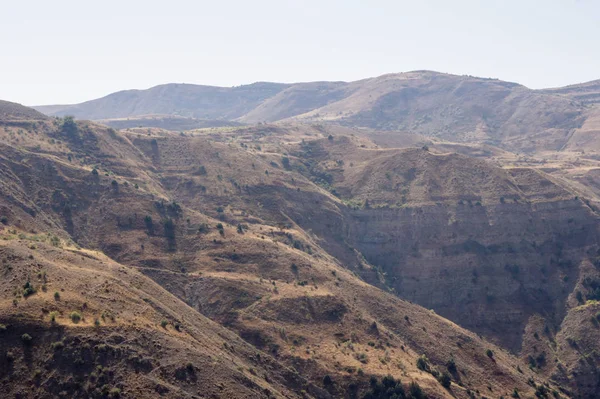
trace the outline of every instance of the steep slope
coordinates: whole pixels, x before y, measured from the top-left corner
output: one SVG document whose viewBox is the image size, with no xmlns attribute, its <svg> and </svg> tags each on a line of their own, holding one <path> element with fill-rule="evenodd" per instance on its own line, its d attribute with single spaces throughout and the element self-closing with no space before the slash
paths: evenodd
<svg viewBox="0 0 600 399">
<path fill-rule="evenodd" d="M 304 144 L 297 156 L 310 160 L 311 172 L 317 179 L 327 179 L 326 184 L 349 206 L 341 211 L 346 215 L 334 224 L 340 227 L 329 233 L 360 251 L 371 264 L 381 267 L 387 275 L 387 283 L 401 296 L 433 309 L 464 326 L 492 337 L 515 350 L 519 348 L 522 334 L 531 315 L 541 314 L 553 325 L 559 325 L 566 311 L 565 303 L 579 272 L 578 265 L 597 250 L 598 216 L 581 199 L 541 172 L 527 169 L 504 170 L 463 156 L 434 154 L 418 149 L 380 151 L 358 147 L 345 137 Z M 306 229 L 314 228 L 308 221 L 297 222 Z"/>
<path fill-rule="evenodd" d="M 79 245 L 100 250 L 121 264 L 102 257 L 89 268 L 103 270 L 102 261 L 110 264 L 115 276 L 123 275 L 115 290 L 133 303 L 115 304 L 114 308 L 125 313 L 116 319 L 154 325 L 165 313 L 143 313 L 156 292 L 158 303 L 178 308 L 173 313 L 186 316 L 181 323 L 185 335 L 190 310 L 211 318 L 234 331 L 261 352 L 257 367 L 249 361 L 259 355 L 241 356 L 242 349 L 232 349 L 240 357 L 224 360 L 223 375 L 230 375 L 229 365 L 236 364 L 238 383 L 245 386 L 239 396 L 253 397 L 256 384 L 277 396 L 359 397 L 367 391 L 369 377 L 389 374 L 406 382 L 415 381 L 432 397 L 471 397 L 476 391 L 506 396 L 515 390 L 531 396 L 545 381 L 512 355 L 480 337 L 415 304 L 408 303 L 362 281 L 324 248 L 330 248 L 362 264 L 364 275 L 376 280 L 376 272 L 350 248 L 322 235 L 320 230 L 307 231 L 296 217 L 317 218 L 326 229 L 336 229 L 326 224 L 345 214 L 342 202 L 295 170 L 296 158 L 287 163 L 281 155 L 256 148 L 266 142 L 265 147 L 278 148 L 269 142 L 278 131 L 267 126 L 249 129 L 248 141 L 211 140 L 206 137 L 163 133 L 117 132 L 91 124 L 78 123 L 75 130 L 67 118 L 57 124 L 45 123 L 23 141 L 2 141 L 0 200 L 4 237 L 13 250 L 34 251 L 34 258 L 49 258 L 45 251 L 57 251 L 54 267 L 47 273 L 54 288 L 56 274 L 73 285 L 73 296 L 89 303 L 85 307 L 74 302 L 68 308 L 89 309 L 88 320 L 110 302 L 110 295 L 94 282 L 94 272 L 59 275 L 61 265 L 77 264 L 81 250 L 73 258 L 38 241 L 54 240 L 38 236 L 42 233 L 56 234 L 62 242 L 74 241 Z M 177 372 L 180 357 L 164 353 L 174 375 L 186 376 L 186 383 L 177 384 L 168 373 L 161 385 L 185 385 L 186 392 L 197 392 L 205 386 L 192 380 L 188 371 Z M 147 391 L 129 371 L 110 365 L 124 381 L 122 392 Z M 27 290 L 27 269 L 4 288 L 6 309 L 12 309 L 10 299 L 16 286 Z M 181 305 L 129 268 L 136 268 L 189 305 Z M 54 299 L 37 287 L 38 293 L 17 302 L 19 308 L 37 299 L 52 303 Z M 272 357 L 281 364 L 282 376 L 275 375 L 266 369 Z M 162 332 L 150 336 L 164 346 L 177 347 L 176 341 L 162 341 Z M 209 339 L 208 325 L 201 325 L 198 341 Z M 443 372 L 450 374 L 450 391 L 441 385 Z M 287 135 L 295 137 L 314 133 L 288 130 Z M 209 380 L 205 389 L 219 389 L 219 384 Z M 39 312 L 39 304 L 32 302 L 31 313 Z M 11 379 L 10 390 L 23 386 Z M 9 340 L 14 347 L 20 331 Z M 247 137 L 240 128 L 234 137 Z M 293 367 L 297 373 L 284 374 Z"/>
<path fill-rule="evenodd" d="M 0 255 L 3 279 L 0 283 L 0 363 L 1 391 L 4 397 L 143 397 L 196 398 L 209 396 L 245 398 L 252 397 L 296 397 L 301 388 L 318 394 L 321 390 L 310 385 L 296 373 L 242 341 L 239 337 L 200 315 L 139 272 L 116 263 L 98 252 L 63 246 L 59 239 L 3 228 L 0 232 Z"/>
</svg>

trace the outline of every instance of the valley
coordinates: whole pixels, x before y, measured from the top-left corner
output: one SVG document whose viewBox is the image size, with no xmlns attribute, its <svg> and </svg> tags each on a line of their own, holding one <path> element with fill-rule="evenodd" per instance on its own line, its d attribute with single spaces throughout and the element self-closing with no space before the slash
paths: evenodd
<svg viewBox="0 0 600 399">
<path fill-rule="evenodd" d="M 232 88 L 169 84 L 142 91 L 125 91 L 77 105 L 28 107 L 0 101 L 0 367 L 1 388 L 6 397 L 333 398 L 370 398 L 389 384 L 409 398 L 595 398 L 600 387 L 600 245 L 600 142 L 595 82 L 558 89 L 532 90 L 515 83 L 417 70 L 351 82 L 260 83 Z"/>
</svg>

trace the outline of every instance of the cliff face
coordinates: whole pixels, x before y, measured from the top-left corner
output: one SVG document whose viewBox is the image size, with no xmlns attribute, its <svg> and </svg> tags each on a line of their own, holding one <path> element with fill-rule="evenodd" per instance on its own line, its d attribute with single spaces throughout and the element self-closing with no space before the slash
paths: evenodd
<svg viewBox="0 0 600 399">
<path fill-rule="evenodd" d="M 577 266 L 597 244 L 597 218 L 578 200 L 531 204 L 499 204 L 495 206 L 443 205 L 414 208 L 388 209 L 363 209 L 349 212 L 346 239 L 363 254 L 371 264 L 381 267 L 386 274 L 386 282 L 400 296 L 431 309 L 467 328 L 482 333 L 515 350 L 519 349 L 522 333 L 529 317 L 533 314 L 542 314 L 554 323 L 560 323 L 565 311 L 565 301 L 577 278 Z"/>
<path fill-rule="evenodd" d="M 339 221 L 327 224 L 334 226 L 332 231 L 319 230 L 318 224 L 301 218 L 296 219 L 299 224 L 320 234 L 326 240 L 340 242 L 360 252 L 368 263 L 384 273 L 385 284 L 399 296 L 431 309 L 467 328 L 487 336 L 515 351 L 520 350 L 524 332 L 531 316 L 540 315 L 552 326 L 559 326 L 567 311 L 566 301 L 580 275 L 579 266 L 582 261 L 595 259 L 598 240 L 598 217 L 585 202 L 548 175 L 531 169 L 501 169 L 490 164 L 454 154 L 435 154 L 417 149 L 376 151 L 353 147 L 350 142 L 340 138 L 338 142 L 324 141 L 303 152 L 311 161 L 313 175 L 330 177 L 331 187 L 349 206 L 340 206 Z M 323 214 L 315 220 L 328 220 L 332 215 Z M 332 164 L 330 160 L 339 158 L 345 161 Z"/>
</svg>

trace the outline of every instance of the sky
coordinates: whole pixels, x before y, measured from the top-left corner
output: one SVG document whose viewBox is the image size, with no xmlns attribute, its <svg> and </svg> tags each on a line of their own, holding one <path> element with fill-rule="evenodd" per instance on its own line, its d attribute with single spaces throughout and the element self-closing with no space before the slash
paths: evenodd
<svg viewBox="0 0 600 399">
<path fill-rule="evenodd" d="M 160 0 L 105 0 L 101 1 L 29 0 L 7 2 L 1 6 L 0 41 L 0 99 L 31 105 L 76 103 L 100 97 L 119 90 L 142 89 L 165 83 L 190 83 L 224 86 L 235 86 L 259 81 L 292 82 L 326 80 L 349 81 L 391 73 L 423 69 L 501 79 L 520 83 L 532 88 L 554 87 L 600 79 L 600 0 L 363 0 L 305 0 L 299 1 L 277 0 Z"/>
</svg>

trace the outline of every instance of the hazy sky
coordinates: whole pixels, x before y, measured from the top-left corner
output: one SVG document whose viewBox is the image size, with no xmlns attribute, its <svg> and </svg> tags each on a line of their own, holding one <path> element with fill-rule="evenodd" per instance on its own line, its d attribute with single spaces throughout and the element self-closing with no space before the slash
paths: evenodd
<svg viewBox="0 0 600 399">
<path fill-rule="evenodd" d="M 388 0 L 341 1 L 325 0 L 237 0 L 153 0 L 135 1 L 131 0 L 73 1 L 24 0 L 4 2 L 0 8 L 0 98 L 29 105 L 79 102 L 128 88 L 147 88 L 161 83 L 179 82 L 229 86 L 262 81 L 291 82 L 321 80 L 355 80 L 387 73 L 423 69 L 496 78 L 522 83 L 532 88 L 553 87 L 600 78 L 600 0 Z"/>
</svg>

